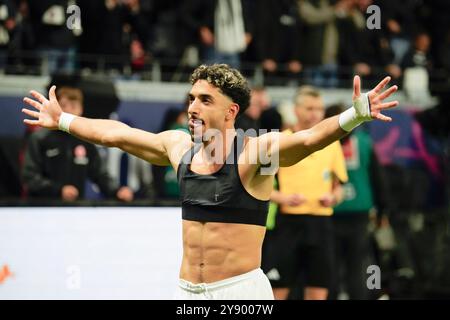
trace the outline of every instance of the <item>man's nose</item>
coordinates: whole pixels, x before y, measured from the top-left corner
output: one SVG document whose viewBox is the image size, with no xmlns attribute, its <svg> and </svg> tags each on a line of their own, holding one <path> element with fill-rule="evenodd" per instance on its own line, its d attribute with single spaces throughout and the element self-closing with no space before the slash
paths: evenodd
<svg viewBox="0 0 450 320">
<path fill-rule="evenodd" d="M 199 107 L 198 100 L 196 99 L 192 101 L 189 105 L 188 110 L 188 114 L 192 115 L 193 114 L 198 114 L 199 112 Z"/>
</svg>

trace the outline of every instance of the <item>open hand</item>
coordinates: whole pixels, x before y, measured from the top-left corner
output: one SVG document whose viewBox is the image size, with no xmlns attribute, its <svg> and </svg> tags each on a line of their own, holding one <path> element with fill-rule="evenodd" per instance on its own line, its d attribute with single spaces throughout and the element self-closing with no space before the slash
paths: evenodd
<svg viewBox="0 0 450 320">
<path fill-rule="evenodd" d="M 366 94 L 362 95 L 361 92 L 361 81 L 359 76 L 354 76 L 353 104 L 359 117 L 368 120 L 377 119 L 383 121 L 392 121 L 392 118 L 386 116 L 381 113 L 381 111 L 398 106 L 398 101 L 384 102 L 384 101 L 399 89 L 396 85 L 392 86 L 386 90 L 382 91 L 390 81 L 391 77 L 386 77 L 373 89 Z M 368 101 L 368 109 L 366 106 Z"/>
<path fill-rule="evenodd" d="M 49 91 L 49 100 L 44 96 L 38 92 L 33 90 L 29 92 L 36 100 L 31 99 L 27 97 L 24 98 L 24 102 L 33 107 L 38 111 L 35 111 L 25 108 L 21 111 L 36 120 L 24 119 L 24 123 L 35 126 L 37 125 L 51 130 L 55 130 L 59 128 L 58 127 L 59 118 L 62 112 L 62 110 L 57 100 L 55 92 L 57 86 L 52 86 Z"/>
</svg>

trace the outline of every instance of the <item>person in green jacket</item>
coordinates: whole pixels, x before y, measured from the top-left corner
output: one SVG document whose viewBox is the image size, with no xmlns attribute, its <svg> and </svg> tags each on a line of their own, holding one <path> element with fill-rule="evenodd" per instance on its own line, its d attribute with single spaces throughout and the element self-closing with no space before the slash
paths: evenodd
<svg viewBox="0 0 450 320">
<path fill-rule="evenodd" d="M 371 251 L 369 227 L 369 219 L 371 214 L 381 210 L 383 206 L 382 181 L 382 172 L 372 144 L 372 140 L 368 133 L 360 129 L 341 139 L 342 147 L 346 163 L 349 181 L 343 185 L 344 193 L 344 201 L 334 208 L 334 213 L 336 265 L 334 288 L 330 298 L 337 298 L 340 292 L 345 292 L 349 299 L 369 299 L 370 295 L 366 284 L 368 276 L 367 269 L 371 263 Z M 326 112 L 327 117 L 342 111 L 342 106 L 336 105 L 328 108 Z"/>
</svg>

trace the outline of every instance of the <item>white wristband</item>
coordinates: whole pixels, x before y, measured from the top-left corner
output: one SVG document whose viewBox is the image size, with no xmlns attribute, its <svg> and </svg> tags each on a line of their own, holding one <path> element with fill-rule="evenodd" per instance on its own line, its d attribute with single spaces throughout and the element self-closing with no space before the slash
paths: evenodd
<svg viewBox="0 0 450 320">
<path fill-rule="evenodd" d="M 352 131 L 353 129 L 357 127 L 364 122 L 372 120 L 370 107 L 370 103 L 369 98 L 367 94 L 363 94 L 357 99 L 353 101 L 353 106 L 340 114 L 339 119 L 339 124 L 342 129 L 348 132 Z"/>
<path fill-rule="evenodd" d="M 360 125 L 363 121 L 359 120 L 357 117 L 355 109 L 352 107 L 345 111 L 340 114 L 339 119 L 339 124 L 340 126 L 344 131 L 349 132 Z"/>
<path fill-rule="evenodd" d="M 69 130 L 71 122 L 77 117 L 75 115 L 63 112 L 62 112 L 60 116 L 60 117 L 58 125 L 59 130 L 66 131 L 64 132 L 70 133 L 70 130 Z"/>
</svg>

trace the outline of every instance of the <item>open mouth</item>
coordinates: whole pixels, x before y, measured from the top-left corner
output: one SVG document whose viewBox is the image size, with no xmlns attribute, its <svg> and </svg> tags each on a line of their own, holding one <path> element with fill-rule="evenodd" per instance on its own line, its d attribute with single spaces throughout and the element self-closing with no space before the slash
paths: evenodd
<svg viewBox="0 0 450 320">
<path fill-rule="evenodd" d="M 189 121 L 189 125 L 190 129 L 195 131 L 195 130 L 200 128 L 204 125 L 204 121 L 200 119 L 195 119 L 191 118 Z"/>
</svg>

